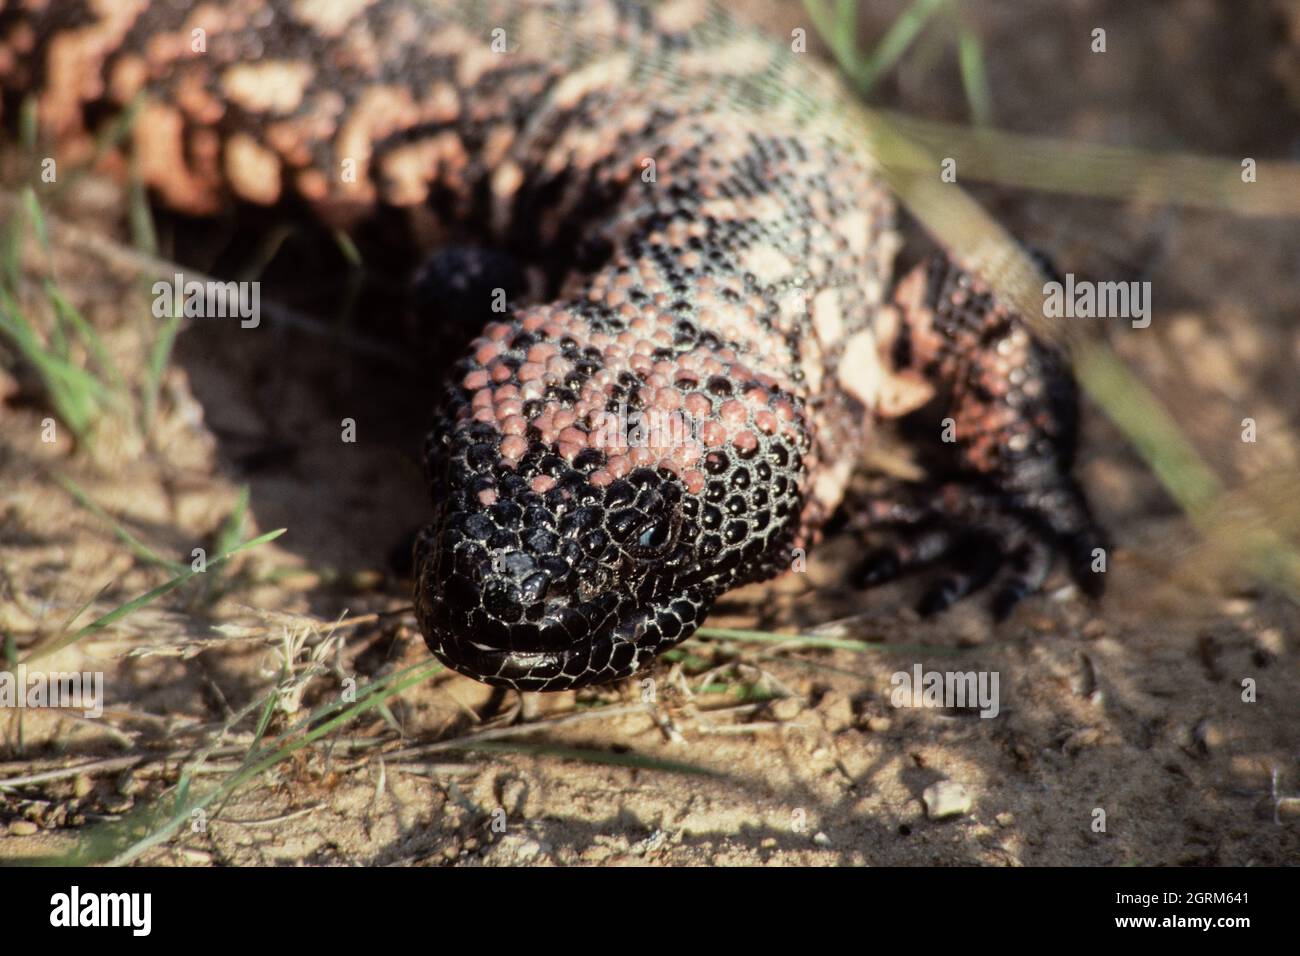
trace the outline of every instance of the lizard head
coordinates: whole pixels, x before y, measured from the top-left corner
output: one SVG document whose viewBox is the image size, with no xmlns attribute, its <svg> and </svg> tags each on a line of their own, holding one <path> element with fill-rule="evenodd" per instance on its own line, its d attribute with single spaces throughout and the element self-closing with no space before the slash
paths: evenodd
<svg viewBox="0 0 1300 956">
<path fill-rule="evenodd" d="M 491 493 L 475 492 L 476 481 L 448 495 L 416 544 L 417 585 L 415 602 L 421 627 L 432 652 L 450 667 L 476 679 L 526 690 L 558 690 L 628 677 L 663 649 L 689 636 L 709 609 L 715 590 L 694 573 L 695 548 L 687 541 L 690 506 L 676 480 L 641 468 L 607 486 L 599 488 L 544 453 L 536 465 L 562 473 L 554 485 L 542 493 L 524 461 L 511 474 L 497 475 Z"/>
<path fill-rule="evenodd" d="M 759 410 L 757 384 L 743 408 L 734 385 L 685 371 L 657 386 L 655 375 L 615 369 L 560 328 L 545 336 L 522 331 L 516 322 L 487 329 L 454 374 L 448 397 L 425 448 L 436 516 L 417 539 L 415 609 L 428 647 L 448 667 L 485 682 L 525 690 L 559 690 L 629 677 L 660 652 L 691 635 L 722 590 L 786 567 L 800 515 L 800 455 L 788 432 L 751 427 Z M 655 434 L 643 427 L 659 403 L 695 411 L 675 420 L 684 428 Z"/>
</svg>

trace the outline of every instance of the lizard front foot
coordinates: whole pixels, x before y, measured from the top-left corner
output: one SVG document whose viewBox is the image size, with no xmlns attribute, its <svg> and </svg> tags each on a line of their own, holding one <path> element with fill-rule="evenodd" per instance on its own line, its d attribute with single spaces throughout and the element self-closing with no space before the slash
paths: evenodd
<svg viewBox="0 0 1300 956">
<path fill-rule="evenodd" d="M 870 550 L 854 569 L 852 579 L 858 587 L 873 587 L 925 569 L 939 572 L 918 603 L 917 610 L 924 616 L 935 615 L 973 593 L 987 589 L 993 594 L 989 607 L 996 621 L 1004 620 L 1021 600 L 1042 590 L 1058 558 L 1063 558 L 1074 581 L 1089 597 L 1099 597 L 1104 589 L 1106 534 L 1091 518 L 1077 489 L 1064 488 L 1057 493 L 1071 500 L 1066 508 L 1082 516 L 1068 532 L 1056 531 L 1044 515 L 1004 494 L 969 483 L 947 483 L 939 485 L 908 485 L 887 497 L 875 497 L 864 504 L 855 523 L 864 533 Z"/>
</svg>

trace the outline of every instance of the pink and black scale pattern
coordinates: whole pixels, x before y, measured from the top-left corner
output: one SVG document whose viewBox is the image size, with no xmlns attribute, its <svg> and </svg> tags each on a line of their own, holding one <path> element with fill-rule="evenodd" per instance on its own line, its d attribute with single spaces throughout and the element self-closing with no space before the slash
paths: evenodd
<svg viewBox="0 0 1300 956">
<path fill-rule="evenodd" d="M 140 174 L 163 203 L 191 213 L 211 214 L 232 201 L 308 206 L 324 221 L 344 227 L 383 208 L 409 211 L 442 237 L 471 238 L 516 258 L 543 276 L 544 302 L 510 308 L 484 327 L 450 377 L 425 452 L 434 516 L 416 544 L 415 608 L 430 650 L 451 667 L 484 681 L 529 690 L 552 690 L 623 678 L 693 632 L 721 592 L 784 571 L 841 502 L 850 473 L 879 419 L 903 415 L 930 401 L 949 402 L 961 436 L 953 463 L 972 491 L 933 496 L 921 506 L 865 508 L 885 525 L 937 522 L 993 542 L 994 559 L 942 581 L 939 606 L 992 579 L 1003 551 L 1013 560 L 1000 594 L 1024 595 L 1041 585 L 1055 547 L 1080 555 L 1100 539 L 1069 473 L 1075 409 L 1067 371 L 977 285 L 945 263 L 916 269 L 890 295 L 895 212 L 835 79 L 809 56 L 732 20 L 702 0 L 239 0 L 191 5 L 152 0 L 0 0 L 0 76 L 7 111 L 29 94 L 56 155 L 73 161 L 94 154 L 94 123 L 143 96 L 128 145 Z M 874 580 L 919 561 L 900 543 L 869 574 Z M 675 426 L 634 433 L 636 418 Z"/>
</svg>

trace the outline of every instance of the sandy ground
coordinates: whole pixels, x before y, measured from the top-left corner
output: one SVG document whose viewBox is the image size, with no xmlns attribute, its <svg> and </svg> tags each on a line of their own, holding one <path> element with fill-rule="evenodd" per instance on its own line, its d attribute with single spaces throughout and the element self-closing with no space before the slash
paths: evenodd
<svg viewBox="0 0 1300 956">
<path fill-rule="evenodd" d="M 879 643 L 867 652 L 695 640 L 651 672 L 656 696 L 647 704 L 641 682 L 529 700 L 520 724 L 517 699 L 443 672 L 316 747 L 300 751 L 138 859 L 155 864 L 751 864 L 1222 865 L 1300 862 L 1300 609 L 1207 557 L 1171 502 L 1107 420 L 1089 413 L 1080 471 L 1116 541 L 1105 602 L 1091 607 L 1062 579 L 995 628 L 977 600 L 924 623 L 910 611 L 922 581 L 862 594 L 845 582 L 861 544 L 840 533 L 814 554 L 806 572 L 728 594 L 710 625 L 807 632 Z M 416 458 L 430 381 L 413 368 L 275 322 L 253 335 L 202 322 L 181 335 L 148 441 L 106 425 L 92 449 L 39 441 L 45 410 L 29 375 L 7 359 L 0 367 L 0 630 L 22 654 L 94 597 L 87 621 L 166 580 L 50 479 L 53 472 L 70 477 L 136 536 L 169 557 L 210 546 L 244 485 L 252 493 L 248 534 L 286 526 L 286 536 L 241 558 L 232 574 L 175 593 L 45 661 L 48 670 L 103 670 L 108 694 L 102 720 L 31 710 L 0 716 L 0 777 L 54 775 L 0 791 L 0 858 L 66 853 L 108 824 L 172 796 L 182 757 L 279 681 L 287 688 L 269 726 L 275 734 L 346 688 L 427 658 L 407 613 L 408 597 L 388 555 L 426 510 Z M 972 190 L 1014 231 L 1072 270 L 1104 278 L 1151 280 L 1157 305 L 1151 329 L 1114 334 L 1113 343 L 1230 481 L 1297 465 L 1297 448 L 1281 432 L 1299 425 L 1300 226 L 1290 221 L 980 188 Z M 1270 4 L 1075 2 L 971 5 L 972 22 L 983 37 L 997 125 L 1021 131 L 1234 157 L 1300 156 L 1300 70 Z M 93 256 L 60 250 L 53 262 L 60 283 L 128 369 L 139 366 L 147 297 L 138 278 Z M 959 73 L 942 30 L 881 85 L 877 102 L 931 118 L 965 120 Z M 999 674 L 1000 714 L 892 706 L 890 676 L 916 666 Z M 112 240 L 124 240 L 122 190 L 91 177 L 55 213 Z M 252 718 L 222 736 L 195 788 L 217 784 L 252 743 Z M 274 294 L 328 320 L 340 289 L 288 277 Z M 178 249 L 229 248 L 234 231 L 164 222 Z M 962 785 L 966 799 L 944 820 L 926 813 L 925 793 L 942 780 Z M 747 4 L 777 34 L 801 23 L 797 4 Z M 863 21 L 863 36 L 879 37 L 902 3 L 879 3 Z M 320 248 L 295 237 L 284 248 L 299 271 Z M 1108 28 L 1111 53 L 1090 56 L 1086 38 L 1097 23 Z M 1258 421 L 1260 442 L 1242 445 L 1239 421 Z M 340 445 L 339 421 L 357 420 L 358 442 Z M 481 750 L 439 746 L 471 734 Z"/>
</svg>

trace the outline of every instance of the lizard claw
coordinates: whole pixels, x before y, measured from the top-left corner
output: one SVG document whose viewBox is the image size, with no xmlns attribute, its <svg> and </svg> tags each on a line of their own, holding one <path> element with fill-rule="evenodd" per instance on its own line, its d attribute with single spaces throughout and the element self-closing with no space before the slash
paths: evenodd
<svg viewBox="0 0 1300 956">
<path fill-rule="evenodd" d="M 1105 535 L 1091 521 L 1075 532 L 1064 534 L 1054 531 L 1049 522 L 1000 495 L 969 486 L 947 485 L 937 489 L 918 488 L 908 493 L 906 506 L 883 508 L 875 501 L 872 510 L 881 515 L 906 515 L 906 520 L 883 520 L 866 526 L 867 537 L 878 542 L 855 568 L 851 578 L 857 587 L 874 587 L 922 570 L 940 569 L 939 577 L 927 587 L 916 608 L 925 618 L 943 612 L 962 599 L 991 587 L 990 613 L 997 622 L 1006 619 L 1023 599 L 1041 591 L 1059 557 L 1063 557 L 1073 579 L 1087 596 L 1097 599 L 1104 590 L 1104 576 L 1096 566 L 1097 549 L 1105 549 Z"/>
</svg>

